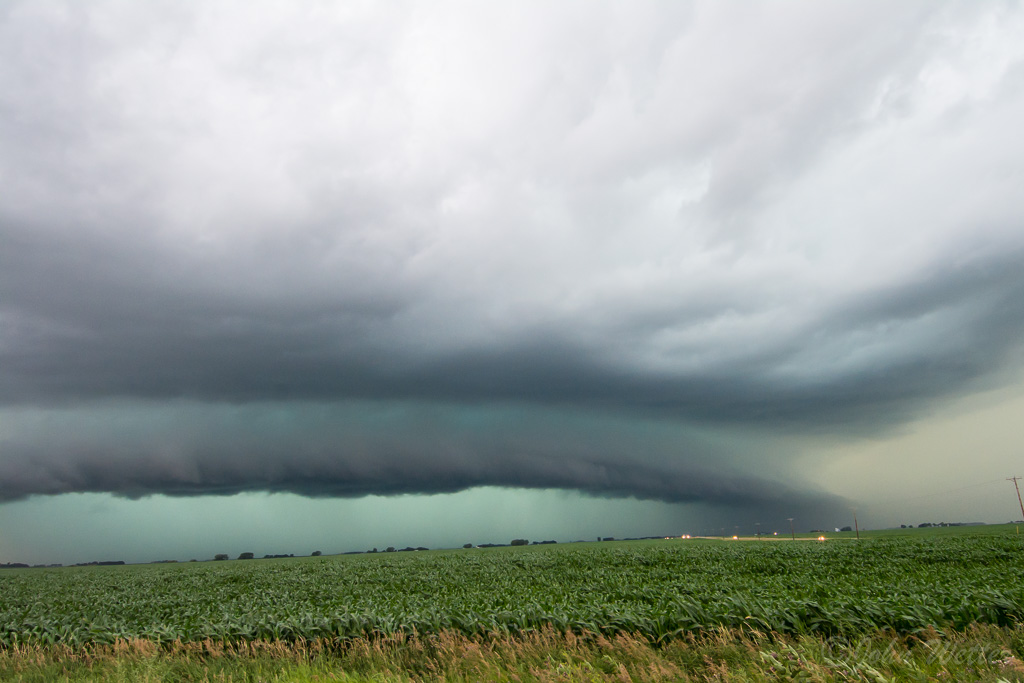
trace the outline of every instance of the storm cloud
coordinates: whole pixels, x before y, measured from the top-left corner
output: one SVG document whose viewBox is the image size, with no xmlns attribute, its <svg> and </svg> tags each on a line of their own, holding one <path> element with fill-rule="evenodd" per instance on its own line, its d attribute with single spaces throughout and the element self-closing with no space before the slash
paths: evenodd
<svg viewBox="0 0 1024 683">
<path fill-rule="evenodd" d="M 319 497 L 451 492 L 479 486 L 573 489 L 595 495 L 817 514 L 845 503 L 802 482 L 787 439 L 823 432 L 845 438 L 884 433 L 958 396 L 998 385 L 1019 370 L 1024 329 L 1024 140 L 1017 129 L 1024 118 L 1024 13 L 1015 3 L 688 4 L 483 6 L 466 3 L 376 7 L 212 3 L 143 5 L 9 2 L 0 11 L 0 471 L 0 501 L 71 492 L 192 495 L 281 490 Z"/>
</svg>

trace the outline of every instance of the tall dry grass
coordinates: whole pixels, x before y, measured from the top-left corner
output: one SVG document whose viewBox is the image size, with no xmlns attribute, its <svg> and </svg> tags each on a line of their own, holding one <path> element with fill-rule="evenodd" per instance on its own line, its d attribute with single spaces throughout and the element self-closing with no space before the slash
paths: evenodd
<svg viewBox="0 0 1024 683">
<path fill-rule="evenodd" d="M 627 682 L 804 680 L 813 681 L 1024 681 L 1024 625 L 1011 628 L 979 626 L 961 633 L 943 634 L 933 631 L 907 637 L 881 633 L 852 640 L 787 637 L 769 633 L 720 629 L 656 644 L 639 635 L 624 633 L 612 635 L 561 633 L 549 628 L 519 635 L 467 636 L 456 632 L 343 640 L 170 643 L 161 647 L 145 640 L 120 640 L 112 644 L 71 648 L 64 646 L 19 646 L 0 651 L 0 680 L 21 683 L 32 681 L 106 681 L 111 683 L 161 681 L 455 681 L 550 682 L 597 681 Z"/>
</svg>

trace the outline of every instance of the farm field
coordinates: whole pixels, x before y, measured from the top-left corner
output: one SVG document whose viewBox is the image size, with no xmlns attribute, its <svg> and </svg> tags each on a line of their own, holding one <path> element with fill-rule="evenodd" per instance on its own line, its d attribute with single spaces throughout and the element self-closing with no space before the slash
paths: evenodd
<svg viewBox="0 0 1024 683">
<path fill-rule="evenodd" d="M 763 645 L 780 657 L 779 642 L 794 647 L 847 647 L 856 642 L 883 642 L 909 648 L 905 661 L 913 661 L 912 644 L 919 641 L 970 642 L 984 631 L 979 662 L 1009 662 L 999 677 L 1013 681 L 1015 663 L 1024 658 L 1024 539 L 1010 534 L 926 534 L 817 542 L 757 542 L 680 539 L 243 561 L 22 570 L 0 572 L 0 679 L 10 681 L 17 652 L 51 653 L 39 657 L 75 657 L 76 652 L 168 653 L 271 652 L 271 646 L 305 650 L 312 644 L 336 657 L 360 642 L 385 642 L 400 650 L 404 642 L 518 642 L 544 634 L 549 643 L 568 637 L 593 648 L 625 637 L 657 654 L 727 636 L 729 642 Z"/>
</svg>

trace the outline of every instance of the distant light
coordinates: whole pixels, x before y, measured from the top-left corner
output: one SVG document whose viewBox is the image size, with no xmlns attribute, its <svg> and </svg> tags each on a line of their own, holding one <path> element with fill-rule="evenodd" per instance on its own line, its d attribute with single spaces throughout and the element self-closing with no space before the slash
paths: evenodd
<svg viewBox="0 0 1024 683">
<path fill-rule="evenodd" d="M 773 533 L 774 536 L 777 536 L 778 534 L 777 530 L 776 532 Z"/>
<path fill-rule="evenodd" d="M 824 541 L 827 539 L 823 536 L 819 536 L 817 540 L 820 541 Z"/>
<path fill-rule="evenodd" d="M 738 539 L 738 536 L 734 535 L 732 538 L 735 540 Z"/>
</svg>

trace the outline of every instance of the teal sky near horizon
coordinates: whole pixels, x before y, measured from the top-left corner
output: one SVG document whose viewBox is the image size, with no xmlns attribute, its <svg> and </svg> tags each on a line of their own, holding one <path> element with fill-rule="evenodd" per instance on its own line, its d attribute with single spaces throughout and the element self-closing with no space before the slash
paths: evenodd
<svg viewBox="0 0 1024 683">
<path fill-rule="evenodd" d="M 221 551 L 235 558 L 239 553 L 308 555 L 315 549 L 329 554 L 393 547 L 457 548 L 464 543 L 508 543 L 513 537 L 565 542 L 611 536 L 619 538 L 662 534 L 785 531 L 786 525 L 757 524 L 756 514 L 713 518 L 690 505 L 628 499 L 602 499 L 559 490 L 509 490 L 487 487 L 452 494 L 434 495 L 372 496 L 356 499 L 311 499 L 291 494 L 243 493 L 235 496 L 116 498 L 108 494 L 70 494 L 0 505 L 0 561 L 40 564 L 117 560 L 134 561 L 209 559 Z M 819 443 L 809 447 L 802 466 L 816 473 L 810 479 L 849 497 L 852 506 L 825 523 L 794 520 L 799 530 L 850 524 L 855 510 L 862 528 L 885 528 L 925 522 L 1007 522 L 1021 519 L 1014 487 L 1006 478 L 1019 462 L 1019 448 L 1024 432 L 1017 418 L 1024 410 L 1024 386 L 1020 385 L 973 395 L 886 438 L 853 439 L 830 450 Z M 908 494 L 908 481 L 918 484 Z"/>
<path fill-rule="evenodd" d="M 1010 477 L 1020 475 L 1024 401 L 1024 47 L 1024 7 L 1014 2 L 693 2 L 337 5 L 262 2 L 146 3 L 10 0 L 0 8 L 0 471 L 0 562 L 187 559 L 215 554 L 337 552 L 375 547 L 643 535 L 730 527 L 843 526 L 853 515 L 870 528 L 928 521 L 1005 521 L 1021 517 Z"/>
<path fill-rule="evenodd" d="M 143 562 L 165 559 L 209 559 L 221 552 L 237 558 L 239 553 L 308 555 L 316 549 L 328 554 L 406 546 L 440 548 L 460 547 L 465 543 L 507 543 L 513 538 L 568 541 L 595 540 L 597 535 L 622 537 L 672 532 L 684 528 L 676 505 L 631 500 L 601 500 L 561 491 L 516 491 L 487 488 L 452 494 L 424 496 L 369 497 L 355 500 L 311 499 L 290 494 L 246 493 L 231 497 L 170 498 L 159 496 L 138 502 L 114 498 L 106 494 L 71 494 L 52 501 L 36 500 L 4 506 L 5 527 L 12 530 L 0 548 L 18 548 L 30 563 L 69 563 L 107 559 Z M 538 536 L 530 530 L 547 532 Z"/>
</svg>

